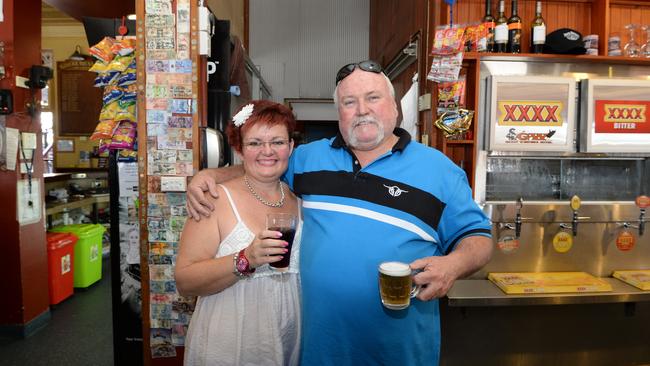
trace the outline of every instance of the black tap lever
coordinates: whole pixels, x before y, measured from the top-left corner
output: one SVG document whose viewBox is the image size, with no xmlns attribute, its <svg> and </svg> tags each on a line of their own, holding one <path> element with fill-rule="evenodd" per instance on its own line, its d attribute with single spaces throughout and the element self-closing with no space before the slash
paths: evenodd
<svg viewBox="0 0 650 366">
<path fill-rule="evenodd" d="M 580 198 L 576 195 L 575 195 L 571 198 L 570 205 L 570 206 L 573 211 L 572 226 L 572 233 L 574 237 L 577 236 L 578 220 L 578 210 L 581 206 L 581 202 Z"/>
<path fill-rule="evenodd" d="M 639 236 L 642 236 L 644 232 L 645 220 L 645 210 L 649 205 L 650 207 L 650 197 L 643 195 L 637 197 L 635 201 L 636 205 L 640 208 L 639 221 L 638 228 L 639 232 Z"/>
<path fill-rule="evenodd" d="M 516 206 L 517 211 L 515 219 L 515 237 L 518 238 L 520 237 L 522 224 L 521 210 L 523 206 L 523 201 L 522 197 L 519 197 L 517 201 Z"/>
</svg>

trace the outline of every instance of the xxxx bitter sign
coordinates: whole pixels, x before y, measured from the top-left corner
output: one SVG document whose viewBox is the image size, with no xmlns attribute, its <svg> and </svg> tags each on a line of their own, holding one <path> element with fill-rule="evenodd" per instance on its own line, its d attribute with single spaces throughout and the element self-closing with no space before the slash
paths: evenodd
<svg viewBox="0 0 650 366">
<path fill-rule="evenodd" d="M 633 101 L 611 100 L 596 100 L 594 108 L 595 114 L 595 133 L 650 133 L 650 124 L 649 117 L 650 101 Z"/>
</svg>

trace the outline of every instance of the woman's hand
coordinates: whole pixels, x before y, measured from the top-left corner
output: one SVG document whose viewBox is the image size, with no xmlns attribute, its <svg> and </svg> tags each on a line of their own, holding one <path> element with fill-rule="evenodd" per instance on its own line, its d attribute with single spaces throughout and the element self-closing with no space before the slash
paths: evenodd
<svg viewBox="0 0 650 366">
<path fill-rule="evenodd" d="M 256 268 L 265 264 L 272 263 L 282 260 L 282 256 L 288 252 L 287 248 L 288 244 L 285 240 L 279 239 L 282 235 L 279 231 L 262 230 L 252 243 L 245 249 L 244 253 L 252 268 Z"/>
</svg>

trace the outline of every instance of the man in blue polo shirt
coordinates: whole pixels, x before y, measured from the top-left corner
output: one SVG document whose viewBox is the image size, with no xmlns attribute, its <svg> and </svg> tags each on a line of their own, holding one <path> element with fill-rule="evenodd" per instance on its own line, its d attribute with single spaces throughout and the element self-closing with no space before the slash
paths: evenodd
<svg viewBox="0 0 650 366">
<path fill-rule="evenodd" d="M 339 115 L 339 133 L 335 138 L 318 141 L 298 147 L 293 154 L 285 176 L 287 182 L 303 200 L 304 225 L 300 259 L 303 302 L 302 311 L 303 327 L 301 364 L 310 365 L 437 365 L 439 360 L 440 341 L 439 312 L 437 299 L 445 295 L 456 279 L 469 275 L 487 263 L 491 254 L 490 222 L 473 201 L 464 172 L 438 151 L 412 141 L 408 133 L 396 126 L 398 113 L 392 85 L 377 62 L 364 61 L 344 66 L 338 73 L 334 95 Z M 384 261 L 408 262 L 413 270 L 423 270 L 413 278 L 422 288 L 410 307 L 397 311 L 384 308 L 379 298 L 377 268 Z M 203 196 L 205 191 L 212 191 L 218 173 L 209 169 L 194 177 L 188 191 L 189 212 L 196 219 L 210 211 Z"/>
</svg>

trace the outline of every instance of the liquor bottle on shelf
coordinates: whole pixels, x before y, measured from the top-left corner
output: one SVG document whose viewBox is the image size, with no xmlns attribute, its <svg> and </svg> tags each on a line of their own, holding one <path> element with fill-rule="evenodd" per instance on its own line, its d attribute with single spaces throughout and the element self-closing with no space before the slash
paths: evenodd
<svg viewBox="0 0 650 366">
<path fill-rule="evenodd" d="M 508 52 L 513 53 L 521 53 L 521 33 L 522 23 L 521 19 L 518 14 L 517 0 L 512 0 L 512 12 L 510 17 L 507 21 L 508 31 Z"/>
<path fill-rule="evenodd" d="M 543 53 L 546 37 L 546 29 L 545 22 L 542 16 L 541 6 L 541 0 L 536 0 L 536 13 L 531 25 L 531 38 L 530 49 L 531 53 Z"/>
<path fill-rule="evenodd" d="M 503 53 L 507 51 L 508 37 L 508 28 L 507 19 L 505 16 L 505 7 L 504 0 L 499 0 L 499 10 L 497 18 L 495 24 L 495 33 L 494 37 L 495 43 L 495 52 L 499 52 Z"/>
<path fill-rule="evenodd" d="M 486 27 L 487 32 L 487 39 L 486 52 L 495 52 L 495 41 L 494 37 L 495 29 L 495 19 L 491 13 L 491 0 L 485 0 L 485 15 L 482 20 Z"/>
</svg>

